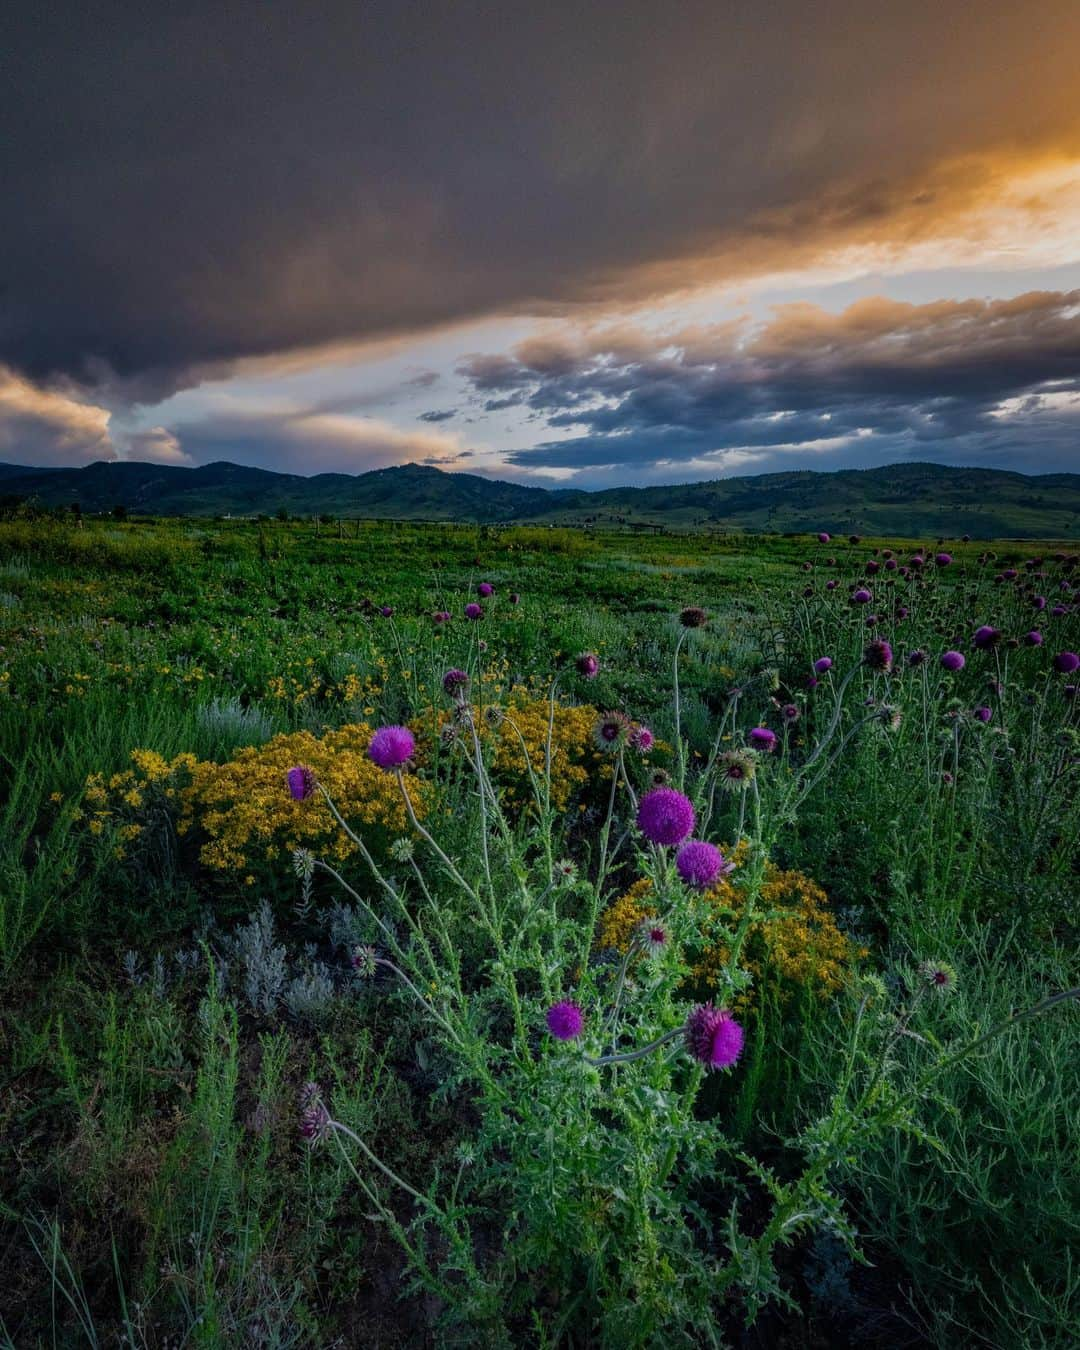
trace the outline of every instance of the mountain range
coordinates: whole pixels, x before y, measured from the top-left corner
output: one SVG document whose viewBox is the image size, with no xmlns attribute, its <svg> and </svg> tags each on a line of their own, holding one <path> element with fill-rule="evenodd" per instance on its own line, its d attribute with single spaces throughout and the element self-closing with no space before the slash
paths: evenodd
<svg viewBox="0 0 1080 1350">
<path fill-rule="evenodd" d="M 122 505 L 130 514 L 213 516 L 293 515 L 499 523 L 618 526 L 758 532 L 849 531 L 876 535 L 969 534 L 974 538 L 1016 537 L 1069 539 L 1080 535 L 1080 474 L 1026 475 L 1008 471 L 913 463 L 831 472 L 804 471 L 719 479 L 690 484 L 600 490 L 546 489 L 412 464 L 357 474 L 290 475 L 221 461 L 192 468 L 131 461 L 100 461 L 81 468 L 36 468 L 0 463 L 0 498 L 33 500 L 44 506 L 78 505 L 85 513 L 105 512 Z"/>
</svg>

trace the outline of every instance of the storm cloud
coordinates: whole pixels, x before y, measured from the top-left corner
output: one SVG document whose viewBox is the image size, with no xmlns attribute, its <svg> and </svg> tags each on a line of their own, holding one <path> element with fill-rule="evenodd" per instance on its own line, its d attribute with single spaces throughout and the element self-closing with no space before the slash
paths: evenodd
<svg viewBox="0 0 1080 1350">
<path fill-rule="evenodd" d="M 474 355 L 459 368 L 480 400 L 509 400 L 530 411 L 563 436 L 511 454 L 510 461 L 521 468 L 575 470 L 583 481 L 604 481 L 607 468 L 643 479 L 793 467 L 837 468 L 911 456 L 1044 470 L 1074 468 L 1080 443 L 1080 290 L 1066 293 L 1035 292 L 1000 301 L 943 301 L 918 306 L 873 297 L 835 313 L 807 303 L 780 305 L 766 323 L 744 320 L 659 335 L 625 327 L 524 341 L 508 354 Z"/>
<path fill-rule="evenodd" d="M 496 313 L 563 314 L 583 305 L 624 303 L 703 282 L 747 276 L 866 241 L 897 247 L 940 233 L 956 215 L 992 198 L 1019 169 L 1080 153 L 1075 51 L 1080 47 L 1080 8 L 1071 0 L 984 4 L 781 0 L 766 7 L 625 0 L 618 4 L 336 3 L 301 5 L 272 0 L 257 6 L 60 3 L 18 7 L 6 16 L 0 63 L 0 182 L 0 361 L 39 382 L 70 375 L 103 398 L 149 400 L 228 372 L 241 360 L 313 352 Z"/>
</svg>

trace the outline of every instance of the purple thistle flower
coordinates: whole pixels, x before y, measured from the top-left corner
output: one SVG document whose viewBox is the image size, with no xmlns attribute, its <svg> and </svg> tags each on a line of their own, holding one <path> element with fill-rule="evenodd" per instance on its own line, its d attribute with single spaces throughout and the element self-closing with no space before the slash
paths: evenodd
<svg viewBox="0 0 1080 1350">
<path fill-rule="evenodd" d="M 893 663 L 893 650 L 890 644 L 884 639 L 876 639 L 866 646 L 863 657 L 865 665 L 869 668 L 887 673 L 891 671 Z"/>
<path fill-rule="evenodd" d="M 614 751 L 625 747 L 629 742 L 632 731 L 632 725 L 626 715 L 618 711 L 603 713 L 594 727 L 594 739 L 599 749 L 606 751 Z"/>
<path fill-rule="evenodd" d="M 560 1001 L 549 1008 L 546 1015 L 546 1024 L 551 1034 L 561 1041 L 571 1041 L 581 1036 L 584 1028 L 584 1019 L 582 1011 L 577 1004 L 571 1001 Z"/>
<path fill-rule="evenodd" d="M 447 671 L 443 677 L 442 684 L 444 692 L 451 697 L 463 696 L 470 683 L 470 678 L 466 671 L 454 668 Z"/>
<path fill-rule="evenodd" d="M 822 675 L 831 669 L 833 664 L 832 659 L 826 656 L 818 659 L 814 661 L 813 666 L 814 672 L 818 675 Z"/>
<path fill-rule="evenodd" d="M 973 710 L 973 715 L 975 719 L 982 723 L 989 723 L 992 717 L 992 711 L 990 707 L 985 705 L 981 705 Z"/>
<path fill-rule="evenodd" d="M 1018 574 L 1017 570 L 1013 568 L 1007 568 L 1003 570 L 1002 576 L 1006 580 L 1014 580 L 1017 578 Z"/>
<path fill-rule="evenodd" d="M 860 604 L 868 603 L 873 599 L 870 590 L 864 587 L 860 587 L 854 591 L 851 598 L 853 603 Z"/>
<path fill-rule="evenodd" d="M 382 617 L 388 619 L 392 617 L 394 612 L 394 608 L 388 605 L 384 605 L 380 607 L 380 613 Z"/>
<path fill-rule="evenodd" d="M 935 555 L 935 563 L 939 566 L 944 567 L 950 565 L 953 560 L 952 555 L 946 552 L 940 552 Z"/>
<path fill-rule="evenodd" d="M 805 686 L 808 690 L 813 690 L 817 688 L 820 682 L 817 677 L 811 676 L 806 679 Z"/>
<path fill-rule="evenodd" d="M 666 929 L 660 921 L 652 919 L 645 919 L 638 929 L 638 941 L 648 956 L 657 957 L 663 953 L 669 942 L 669 936 Z"/>
<path fill-rule="evenodd" d="M 770 729 L 762 727 L 755 727 L 748 733 L 748 742 L 752 748 L 766 753 L 771 752 L 776 748 L 778 741 L 776 734 Z"/>
<path fill-rule="evenodd" d="M 655 740 L 652 730 L 643 725 L 638 725 L 633 728 L 630 738 L 630 745 L 641 754 L 648 754 L 654 746 Z"/>
<path fill-rule="evenodd" d="M 831 537 L 829 533 L 822 531 L 824 532 L 819 532 L 817 537 L 819 543 L 826 544 L 831 541 Z"/>
<path fill-rule="evenodd" d="M 306 766 L 298 765 L 289 769 L 286 774 L 287 783 L 290 794 L 295 801 L 305 801 L 313 795 L 316 787 L 316 778 L 313 770 Z"/>
<path fill-rule="evenodd" d="M 692 832 L 696 818 L 693 806 L 684 794 L 670 787 L 662 786 L 649 791 L 641 798 L 637 815 L 637 826 L 649 841 L 657 845 L 672 846 L 682 843 Z"/>
<path fill-rule="evenodd" d="M 1062 674 L 1070 674 L 1080 668 L 1080 656 L 1070 651 L 1063 651 L 1055 655 L 1053 664 L 1056 671 Z"/>
<path fill-rule="evenodd" d="M 800 716 L 800 709 L 795 703 L 788 703 L 783 706 L 781 710 L 781 715 L 782 719 L 786 725 L 791 725 L 798 721 Z"/>
<path fill-rule="evenodd" d="M 1052 617 L 1064 617 L 1069 612 L 1067 607 L 1063 605 L 1054 605 L 1050 612 Z"/>
<path fill-rule="evenodd" d="M 593 679 L 598 675 L 600 667 L 599 661 L 595 654 L 589 653 L 582 653 L 576 660 L 576 668 L 579 674 L 587 679 Z"/>
<path fill-rule="evenodd" d="M 917 569 L 923 567 L 925 561 L 923 556 L 919 554 L 915 554 L 910 558 L 909 563 L 910 566 Z"/>
<path fill-rule="evenodd" d="M 483 598 L 490 597 L 494 592 L 494 588 L 489 582 L 481 582 L 477 587 L 477 594 Z"/>
<path fill-rule="evenodd" d="M 957 977 L 953 967 L 944 962 L 931 960 L 922 962 L 919 968 L 919 974 L 928 986 L 940 995 L 948 994 L 954 989 Z"/>
<path fill-rule="evenodd" d="M 829 591 L 833 591 L 837 589 L 838 585 L 837 581 L 834 579 L 830 579 L 826 584 L 826 589 Z"/>
<path fill-rule="evenodd" d="M 464 613 L 465 617 L 473 621 L 479 621 L 483 616 L 483 608 L 477 602 L 470 602 L 464 606 Z"/>
<path fill-rule="evenodd" d="M 379 728 L 372 737 L 368 752 L 371 759 L 377 766 L 385 770 L 397 769 L 409 761 L 415 752 L 415 738 L 408 728 L 398 725 L 390 725 Z"/>
<path fill-rule="evenodd" d="M 1030 646 L 1040 646 L 1043 642 L 1043 635 L 1037 630 L 1032 630 L 1024 635 L 1024 642 Z"/>
<path fill-rule="evenodd" d="M 909 611 L 908 607 L 902 605 L 897 608 L 896 616 L 899 621 L 901 621 L 907 618 L 910 611 Z"/>
<path fill-rule="evenodd" d="M 890 557 L 885 562 L 884 566 L 887 571 L 896 571 L 898 567 L 898 563 L 895 559 Z"/>
<path fill-rule="evenodd" d="M 696 1006 L 690 1014 L 685 1025 L 686 1048 L 693 1058 L 710 1069 L 728 1068 L 737 1061 L 742 1051 L 744 1037 L 742 1028 L 726 1009 L 717 1009 L 711 1003 Z"/>
<path fill-rule="evenodd" d="M 440 624 L 448 622 L 451 617 L 450 613 L 446 611 L 435 611 L 432 617 L 435 623 Z"/>
<path fill-rule="evenodd" d="M 707 623 L 708 617 L 706 611 L 698 606 L 685 607 L 680 613 L 679 619 L 682 626 L 688 628 L 698 628 L 703 626 Z"/>
<path fill-rule="evenodd" d="M 869 560 L 866 564 L 866 570 L 868 574 L 876 574 L 880 568 L 880 564 L 875 560 Z"/>
<path fill-rule="evenodd" d="M 965 664 L 965 658 L 959 651 L 951 650 L 943 653 L 940 659 L 941 666 L 946 670 L 952 672 L 957 672 L 963 669 Z"/>
<path fill-rule="evenodd" d="M 1033 605 L 1036 610 L 1039 611 L 1045 610 L 1047 603 L 1046 597 L 1037 594 L 1033 599 Z"/>
<path fill-rule="evenodd" d="M 707 841 L 688 841 L 680 847 L 676 856 L 676 868 L 683 882 L 694 889 L 706 890 L 720 877 L 729 873 L 734 869 L 734 865 L 726 861 L 718 848 Z"/>
<path fill-rule="evenodd" d="M 915 667 L 922 665 L 926 659 L 926 651 L 920 648 L 916 648 L 908 654 L 908 666 Z"/>
<path fill-rule="evenodd" d="M 1001 635 L 999 630 L 989 625 L 983 625 L 976 630 L 973 636 L 973 642 L 976 647 L 982 650 L 986 650 L 995 646 L 999 640 Z"/>
</svg>

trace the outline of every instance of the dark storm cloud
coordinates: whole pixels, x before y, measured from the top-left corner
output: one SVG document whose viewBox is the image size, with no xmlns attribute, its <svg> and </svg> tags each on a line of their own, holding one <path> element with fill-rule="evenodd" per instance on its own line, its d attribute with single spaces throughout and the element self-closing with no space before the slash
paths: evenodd
<svg viewBox="0 0 1080 1350">
<path fill-rule="evenodd" d="M 96 383 L 105 396 L 151 399 L 229 368 L 236 360 L 318 349 L 498 311 L 557 312 L 576 302 L 622 300 L 810 258 L 828 246 L 866 239 L 897 244 L 931 236 L 961 208 L 991 196 L 1009 166 L 1076 149 L 1080 10 L 1075 1 L 933 0 L 725 5 L 714 0 L 520 3 L 397 3 L 105 4 L 82 2 L 8 7 L 0 47 L 0 360 L 40 380 L 62 371 Z"/>
<path fill-rule="evenodd" d="M 793 457 L 820 468 L 871 460 L 882 454 L 957 457 L 1016 455 L 1017 428 L 1022 426 L 1027 458 L 1033 467 L 1077 468 L 1080 461 L 1080 292 L 1036 292 L 1001 301 L 943 301 L 917 306 L 879 298 L 863 300 L 836 314 L 805 303 L 781 306 L 765 325 L 737 322 L 657 336 L 625 328 L 586 337 L 576 334 L 520 344 L 511 355 L 470 357 L 460 369 L 481 395 L 507 391 L 543 417 L 549 427 L 573 434 L 511 454 L 510 461 L 520 467 L 587 470 L 615 464 L 632 473 L 668 472 L 690 462 L 759 469 Z"/>
<path fill-rule="evenodd" d="M 451 409 L 449 410 L 432 410 L 419 414 L 419 420 L 429 423 L 439 423 L 453 418 L 456 414 L 456 410 Z"/>
</svg>

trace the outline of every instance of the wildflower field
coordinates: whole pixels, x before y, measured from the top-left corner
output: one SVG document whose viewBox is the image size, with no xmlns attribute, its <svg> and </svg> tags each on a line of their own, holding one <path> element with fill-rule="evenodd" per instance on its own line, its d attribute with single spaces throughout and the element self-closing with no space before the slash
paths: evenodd
<svg viewBox="0 0 1080 1350">
<path fill-rule="evenodd" d="M 933 540 L 620 534 L 377 523 L 51 519 L 0 522 L 0 1345 L 170 1347 L 406 1346 L 1075 1347 L 1080 1341 L 1080 699 L 1080 559 L 1065 546 Z"/>
</svg>

